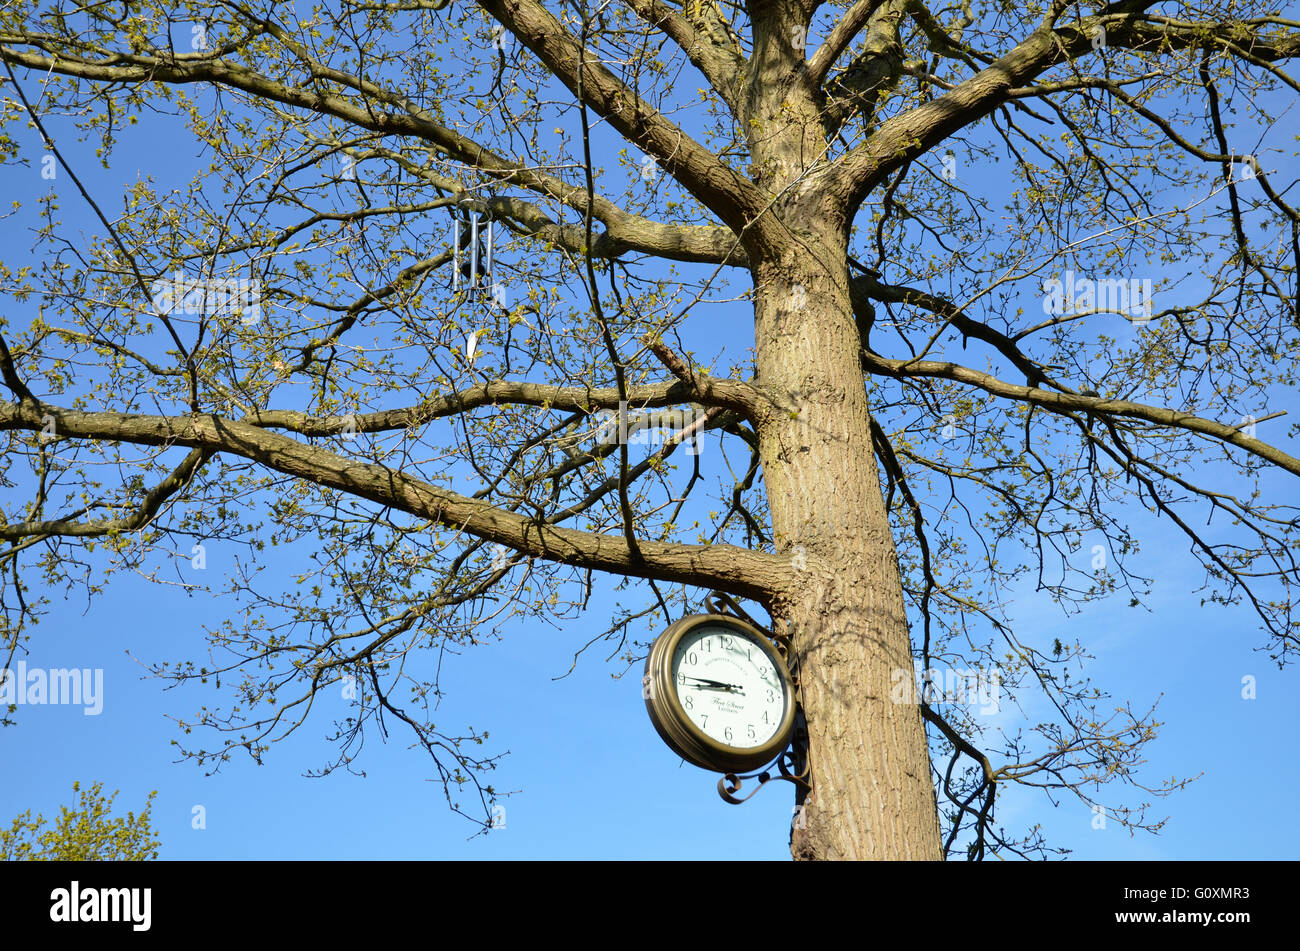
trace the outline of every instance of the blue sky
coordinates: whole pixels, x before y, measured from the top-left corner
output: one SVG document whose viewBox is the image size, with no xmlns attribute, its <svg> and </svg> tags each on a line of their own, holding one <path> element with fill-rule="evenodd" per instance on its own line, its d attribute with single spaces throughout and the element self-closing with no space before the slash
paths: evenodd
<svg viewBox="0 0 1300 951">
<path fill-rule="evenodd" d="M 329 757 L 327 709 L 273 749 L 262 766 L 237 758 L 213 776 L 176 759 L 174 717 L 187 718 L 209 697 L 186 688 L 169 691 L 145 673 L 144 664 L 201 656 L 204 624 L 215 626 L 230 613 L 229 602 L 120 574 L 90 606 L 75 596 L 37 626 L 27 668 L 103 668 L 105 681 L 104 711 L 93 718 L 68 705 L 20 707 L 18 726 L 0 731 L 0 753 L 8 780 L 0 786 L 0 822 L 28 808 L 53 815 L 60 803 L 72 803 L 74 780 L 121 790 L 117 810 L 139 809 L 150 789 L 159 790 L 154 812 L 164 858 L 516 858 L 785 859 L 792 798 L 788 785 L 775 783 L 741 806 L 726 805 L 715 792 L 716 776 L 679 761 L 654 733 L 641 700 L 639 665 L 618 680 L 622 666 L 593 646 L 566 678 L 574 653 L 614 615 L 615 596 L 608 583 L 598 587 L 585 618 L 553 624 L 510 622 L 501 638 L 446 661 L 442 681 L 449 692 L 437 715 L 451 733 L 467 725 L 490 731 L 489 749 L 510 752 L 490 780 L 504 791 L 504 826 L 485 836 L 448 810 L 426 760 L 399 728 L 383 744 L 373 732 L 358 766 L 367 776 L 302 777 Z M 1010 827 L 1041 822 L 1048 840 L 1082 858 L 1289 858 L 1300 852 L 1300 833 L 1279 818 L 1289 815 L 1300 774 L 1292 749 L 1300 705 L 1292 670 L 1281 672 L 1257 648 L 1262 639 L 1249 613 L 1201 606 L 1191 590 L 1198 575 L 1180 535 L 1136 508 L 1129 523 L 1143 544 L 1136 569 L 1156 579 L 1148 608 L 1130 608 L 1122 595 L 1071 617 L 1026 585 L 1015 591 L 1013 616 L 1030 644 L 1080 640 L 1097 657 L 1087 672 L 1110 693 L 1143 709 L 1160 697 L 1161 739 L 1148 747 L 1147 779 L 1204 774 L 1151 811 L 1171 818 L 1160 836 L 1130 835 L 1113 821 L 1098 830 L 1091 812 L 1071 797 L 1054 806 L 1039 792 L 1004 790 L 997 816 Z M 168 177 L 146 137 L 127 133 L 108 172 L 81 154 L 78 169 L 107 209 L 141 169 Z M 699 353 L 738 359 L 753 339 L 744 313 L 732 311 L 732 321 L 696 320 L 689 343 Z M 44 190 L 35 138 L 27 134 L 29 165 L 0 169 L 6 193 L 27 198 Z M 96 228 L 67 181 L 57 182 L 68 230 Z M 29 236 L 14 228 L 0 237 L 0 255 L 11 267 L 28 261 Z M 214 541 L 205 552 L 209 576 L 231 569 L 237 550 Z M 1279 422 L 1266 433 L 1294 454 L 1297 446 Z M 970 175 L 996 193 L 997 169 L 972 169 Z M 1242 677 L 1255 677 L 1256 699 L 1242 698 Z M 192 164 L 188 151 L 177 148 L 179 179 Z M 1294 486 L 1275 478 L 1269 490 L 1294 496 Z M 273 556 L 269 563 L 286 572 L 294 566 Z M 1040 711 L 1030 703 L 1024 712 L 1031 724 Z M 202 809 L 205 828 L 195 828 L 195 808 Z"/>
<path fill-rule="evenodd" d="M 451 661 L 446 719 L 489 729 L 492 742 L 510 751 L 493 781 L 516 794 L 505 800 L 505 827 L 466 842 L 474 828 L 448 810 L 420 755 L 397 730 L 387 745 L 371 742 L 360 765 L 368 776 L 301 777 L 327 754 L 322 719 L 275 747 L 262 767 L 236 759 L 214 777 L 176 759 L 170 743 L 177 733 L 166 715 L 188 717 L 196 702 L 182 690 L 165 692 L 126 655 L 146 660 L 193 653 L 203 646 L 199 623 L 221 618 L 221 601 L 161 591 L 144 581 L 112 585 L 85 617 L 74 602 L 42 625 L 27 665 L 104 667 L 106 684 L 104 713 L 92 718 L 69 706 L 22 707 L 20 725 L 0 732 L 7 779 L 0 789 L 0 816 L 32 808 L 54 815 L 60 802 L 71 803 L 74 779 L 120 789 L 119 809 L 138 808 L 150 789 L 159 789 L 154 812 L 164 858 L 784 858 L 791 801 L 784 784 L 766 788 L 742 806 L 725 805 L 715 793 L 714 775 L 680 762 L 664 746 L 647 721 L 636 674 L 614 681 L 608 666 L 591 656 L 561 681 L 586 628 L 579 624 L 560 631 L 524 625 L 510 627 L 504 639 Z M 1012 790 L 1000 802 L 999 817 L 1041 822 L 1049 838 L 1081 858 L 1289 858 L 1300 852 L 1300 835 L 1285 821 L 1300 771 L 1290 754 L 1300 704 L 1290 678 L 1254 651 L 1253 626 L 1190 603 L 1177 564 L 1168 564 L 1150 615 L 1114 602 L 1063 622 L 1055 606 L 1017 601 L 1022 631 L 1082 639 L 1098 656 L 1090 672 L 1116 695 L 1142 703 L 1162 695 L 1160 740 L 1148 747 L 1150 779 L 1205 773 L 1197 782 L 1156 806 L 1170 821 L 1160 836 L 1131 835 L 1113 823 L 1095 830 L 1091 813 L 1071 797 L 1055 809 L 1038 794 Z M 1257 676 L 1257 700 L 1241 700 L 1241 677 Z M 192 829 L 193 807 L 205 807 L 206 829 Z M 221 551 L 209 552 L 209 570 L 220 570 Z M 593 624 L 604 616 L 599 603 L 592 603 Z"/>
</svg>

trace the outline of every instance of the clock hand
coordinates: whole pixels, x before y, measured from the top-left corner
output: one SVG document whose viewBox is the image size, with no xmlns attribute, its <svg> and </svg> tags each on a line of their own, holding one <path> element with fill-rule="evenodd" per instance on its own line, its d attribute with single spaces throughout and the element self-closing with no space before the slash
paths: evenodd
<svg viewBox="0 0 1300 951">
<path fill-rule="evenodd" d="M 682 676 L 710 686 L 719 687 L 724 687 L 735 686 L 718 681 L 706 678 L 699 677 L 692 675 L 687 675 L 683 674 Z"/>
<path fill-rule="evenodd" d="M 704 686 L 697 686 L 697 689 L 720 689 L 727 690 L 731 692 L 738 692 L 743 694 L 743 688 L 739 685 L 725 683 L 705 678 L 696 677 L 692 675 L 683 675 L 681 676 L 698 681 Z"/>
</svg>

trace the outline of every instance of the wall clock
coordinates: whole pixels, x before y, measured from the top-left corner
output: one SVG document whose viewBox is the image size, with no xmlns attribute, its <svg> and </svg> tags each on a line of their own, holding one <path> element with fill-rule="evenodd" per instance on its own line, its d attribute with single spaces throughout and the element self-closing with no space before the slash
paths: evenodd
<svg viewBox="0 0 1300 951">
<path fill-rule="evenodd" d="M 794 686 L 786 664 L 774 644 L 753 625 L 732 616 L 709 614 L 686 617 L 674 624 L 655 640 L 646 662 L 643 693 L 651 721 L 665 743 L 683 758 L 703 768 L 726 774 L 757 768 L 779 756 L 789 744 L 794 727 L 796 710 Z"/>
</svg>

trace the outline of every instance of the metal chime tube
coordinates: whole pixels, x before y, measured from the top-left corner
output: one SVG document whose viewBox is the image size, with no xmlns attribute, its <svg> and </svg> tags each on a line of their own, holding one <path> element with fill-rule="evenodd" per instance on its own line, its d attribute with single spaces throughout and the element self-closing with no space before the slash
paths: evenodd
<svg viewBox="0 0 1300 951">
<path fill-rule="evenodd" d="M 470 288 L 479 286 L 479 216 L 475 213 L 471 213 L 470 222 L 471 231 L 470 236 L 471 258 L 470 281 Z"/>
<path fill-rule="evenodd" d="M 461 251 L 463 231 L 463 223 L 459 217 L 453 219 L 453 290 L 459 290 L 461 281 Z"/>
</svg>

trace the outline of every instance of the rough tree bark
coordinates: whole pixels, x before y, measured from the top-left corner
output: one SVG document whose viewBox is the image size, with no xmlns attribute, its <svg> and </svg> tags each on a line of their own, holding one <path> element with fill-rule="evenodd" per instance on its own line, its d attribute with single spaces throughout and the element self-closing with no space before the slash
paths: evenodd
<svg viewBox="0 0 1300 951">
<path fill-rule="evenodd" d="M 940 859 L 940 839 L 925 735 L 917 706 L 890 702 L 893 670 L 912 670 L 909 636 L 896 557 L 871 440 L 870 412 L 860 374 L 858 332 L 848 303 L 847 270 L 829 276 L 821 260 L 835 260 L 830 250 L 824 258 L 796 258 L 759 276 L 756 295 L 757 379 L 778 406 L 759 426 L 760 447 L 775 539 L 780 547 L 799 554 L 784 590 L 772 605 L 777 629 L 793 639 L 799 662 L 802 698 L 809 734 L 813 792 L 804 803 L 793 831 L 792 854 L 799 859 Z M 833 248 L 842 241 L 831 218 L 822 239 Z"/>
<path fill-rule="evenodd" d="M 796 569 L 771 604 L 774 625 L 791 639 L 798 657 L 813 787 L 792 829 L 791 851 L 796 859 L 940 859 L 940 839 L 926 738 L 917 706 L 890 703 L 891 672 L 912 669 L 910 643 L 895 549 L 882 496 L 861 365 L 861 340 L 850 299 L 847 261 L 850 195 L 827 163 L 823 110 L 795 26 L 806 23 L 808 12 L 798 2 L 779 1 L 750 8 L 755 12 L 753 72 L 745 86 L 756 180 L 771 192 L 773 213 L 786 233 L 778 244 L 753 239 L 746 243 L 754 281 L 756 380 L 774 407 L 758 423 L 759 445 L 777 550 L 797 552 Z"/>
</svg>

